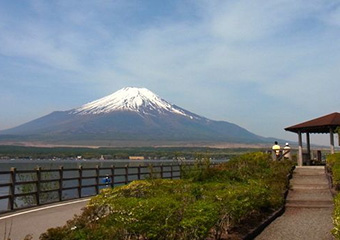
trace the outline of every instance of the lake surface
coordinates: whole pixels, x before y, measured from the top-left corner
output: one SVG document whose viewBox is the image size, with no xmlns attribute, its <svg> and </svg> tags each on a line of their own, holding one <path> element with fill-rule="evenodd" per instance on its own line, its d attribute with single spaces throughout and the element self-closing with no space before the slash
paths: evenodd
<svg viewBox="0 0 340 240">
<path fill-rule="evenodd" d="M 146 165 L 155 165 L 166 164 L 191 163 L 196 161 L 194 160 L 186 160 L 182 161 L 169 159 L 155 160 L 135 160 L 123 159 L 107 160 L 87 159 L 77 160 L 73 159 L 69 160 L 69 159 L 64 160 L 62 159 L 54 160 L 42 159 L 44 160 L 32 159 L 13 159 L 9 160 L 0 160 L 0 171 L 9 171 L 13 166 L 18 170 L 32 170 L 38 167 L 45 169 L 58 169 L 61 165 L 65 168 L 77 168 L 82 165 L 85 168 L 89 168 L 98 166 L 103 167 L 109 167 L 113 165 L 116 167 L 121 167 L 127 165 L 131 166 Z M 221 160 L 215 159 L 211 161 L 215 163 L 221 163 L 229 160 Z"/>
</svg>

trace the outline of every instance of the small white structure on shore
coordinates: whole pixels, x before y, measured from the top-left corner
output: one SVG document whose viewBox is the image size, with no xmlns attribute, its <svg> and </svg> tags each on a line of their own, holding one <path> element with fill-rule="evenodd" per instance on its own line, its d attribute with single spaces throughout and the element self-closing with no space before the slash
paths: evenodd
<svg viewBox="0 0 340 240">
<path fill-rule="evenodd" d="M 129 160 L 143 160 L 146 158 L 143 156 L 129 156 Z"/>
</svg>

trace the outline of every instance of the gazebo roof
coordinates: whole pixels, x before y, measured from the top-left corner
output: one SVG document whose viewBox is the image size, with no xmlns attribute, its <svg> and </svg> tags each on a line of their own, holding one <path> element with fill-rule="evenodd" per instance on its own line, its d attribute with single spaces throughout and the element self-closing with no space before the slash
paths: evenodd
<svg viewBox="0 0 340 240">
<path fill-rule="evenodd" d="M 336 112 L 324 116 L 308 121 L 292 126 L 285 128 L 286 131 L 296 132 L 296 133 L 300 131 L 302 133 L 329 133 L 331 128 L 333 131 L 338 127 L 340 127 L 340 113 Z"/>
</svg>

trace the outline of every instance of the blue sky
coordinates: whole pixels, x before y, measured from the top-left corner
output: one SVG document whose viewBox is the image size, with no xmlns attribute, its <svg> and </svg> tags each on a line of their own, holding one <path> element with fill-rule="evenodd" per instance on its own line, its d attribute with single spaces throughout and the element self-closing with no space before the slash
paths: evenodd
<svg viewBox="0 0 340 240">
<path fill-rule="evenodd" d="M 68 110 L 112 93 L 126 86 L 146 87 L 172 103 L 198 114 L 212 119 L 233 122 L 259 135 L 282 138 L 297 141 L 296 134 L 284 132 L 285 127 L 340 110 L 339 92 L 340 60 L 340 0 L 272 0 L 202 1 L 196 0 L 142 1 L 138 0 L 48 1 L 33 0 L 29 1 L 7 0 L 0 2 L 0 129 L 10 128 L 57 110 Z M 315 141 L 324 142 L 317 135 Z"/>
</svg>

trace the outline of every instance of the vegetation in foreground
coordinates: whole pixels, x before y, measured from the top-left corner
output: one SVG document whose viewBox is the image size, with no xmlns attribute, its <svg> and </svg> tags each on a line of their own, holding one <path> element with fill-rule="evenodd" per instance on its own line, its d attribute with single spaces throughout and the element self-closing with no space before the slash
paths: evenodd
<svg viewBox="0 0 340 240">
<path fill-rule="evenodd" d="M 40 240 L 99 239 L 202 239 L 216 239 L 237 238 L 238 236 L 234 234 L 235 228 L 247 223 L 252 217 L 270 213 L 282 206 L 284 200 L 283 193 L 287 187 L 287 175 L 292 168 L 293 163 L 289 161 L 273 162 L 267 154 L 261 153 L 253 153 L 239 156 L 226 163 L 210 168 L 209 164 L 199 165 L 193 170 L 183 169 L 183 178 L 179 180 L 150 179 L 141 181 L 135 181 L 128 185 L 111 189 L 105 189 L 97 196 L 92 199 L 81 215 L 69 221 L 65 226 L 51 229 L 40 236 Z"/>
<path fill-rule="evenodd" d="M 333 185 L 336 190 L 340 190 L 340 153 L 336 153 L 336 154 L 329 155 L 327 158 L 327 166 L 330 171 L 331 171 L 332 177 Z M 335 197 L 334 202 L 335 206 L 334 204 L 333 221 L 334 227 L 332 231 L 333 236 L 337 239 L 340 239 L 340 193 L 338 193 Z"/>
</svg>

